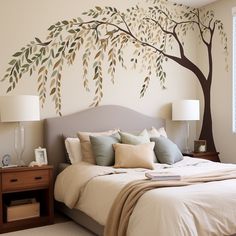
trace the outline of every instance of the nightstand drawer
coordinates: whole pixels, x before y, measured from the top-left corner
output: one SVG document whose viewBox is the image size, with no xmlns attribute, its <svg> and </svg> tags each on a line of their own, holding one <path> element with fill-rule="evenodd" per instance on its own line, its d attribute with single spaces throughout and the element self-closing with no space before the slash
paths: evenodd
<svg viewBox="0 0 236 236">
<path fill-rule="evenodd" d="M 24 171 L 14 172 L 3 173 L 2 176 L 2 191 L 12 191 L 20 189 L 22 190 L 37 187 L 41 187 L 48 186 L 49 184 L 49 170 L 32 170 L 28 171 Z"/>
</svg>

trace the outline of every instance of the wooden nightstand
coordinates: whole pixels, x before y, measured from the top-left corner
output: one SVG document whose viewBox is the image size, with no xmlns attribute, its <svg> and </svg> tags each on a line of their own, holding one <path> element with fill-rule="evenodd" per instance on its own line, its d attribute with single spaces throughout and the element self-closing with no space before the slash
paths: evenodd
<svg viewBox="0 0 236 236">
<path fill-rule="evenodd" d="M 0 168 L 0 233 L 19 230 L 43 225 L 52 224 L 54 219 L 53 198 L 53 167 L 48 165 L 40 167 L 24 167 L 4 168 Z M 7 212 L 6 207 L 11 201 L 23 199 L 29 199 L 33 198 L 40 203 L 40 213 L 39 217 L 17 220 L 9 222 L 7 220 Z"/>
<path fill-rule="evenodd" d="M 187 156 L 199 158 L 206 159 L 211 161 L 220 162 L 219 155 L 218 157 L 219 153 L 220 152 L 201 152 L 195 153 L 197 152 L 192 152 L 190 153 L 183 153 L 184 156 Z"/>
</svg>

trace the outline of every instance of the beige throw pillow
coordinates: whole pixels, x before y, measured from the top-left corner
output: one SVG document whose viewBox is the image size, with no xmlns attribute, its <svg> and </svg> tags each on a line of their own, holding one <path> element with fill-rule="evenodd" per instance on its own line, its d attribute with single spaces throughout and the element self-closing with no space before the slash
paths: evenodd
<svg viewBox="0 0 236 236">
<path fill-rule="evenodd" d="M 88 162 L 92 164 L 96 164 L 95 158 L 93 154 L 92 148 L 89 135 L 90 136 L 103 136 L 101 135 L 108 136 L 118 132 L 119 130 L 117 129 L 113 129 L 115 130 L 111 130 L 103 132 L 78 132 L 77 135 L 80 140 L 81 146 L 82 156 L 82 160 L 86 162 Z"/>
<path fill-rule="evenodd" d="M 153 162 L 153 156 L 154 142 L 150 142 L 150 143 L 141 144 L 137 145 L 123 144 L 118 143 L 113 145 L 115 152 L 115 163 L 114 167 L 117 168 L 141 168 L 154 169 Z"/>
</svg>

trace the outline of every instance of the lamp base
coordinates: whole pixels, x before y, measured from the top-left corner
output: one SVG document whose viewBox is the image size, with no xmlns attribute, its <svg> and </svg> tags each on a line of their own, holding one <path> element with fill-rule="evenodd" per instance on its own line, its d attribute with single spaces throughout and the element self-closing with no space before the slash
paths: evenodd
<svg viewBox="0 0 236 236">
<path fill-rule="evenodd" d="M 17 158 L 17 166 L 25 166 L 25 164 L 23 160 L 22 161 L 22 157 L 24 150 L 24 128 L 20 123 L 20 121 L 15 129 L 15 137 L 14 137 L 15 139 L 14 146 Z"/>
<path fill-rule="evenodd" d="M 18 160 L 17 162 L 17 166 L 20 167 L 25 167 L 26 165 L 24 161 L 22 160 Z"/>
<path fill-rule="evenodd" d="M 187 154 L 191 153 L 191 152 L 190 148 L 185 148 L 183 151 L 183 153 Z"/>
<path fill-rule="evenodd" d="M 186 128 L 187 132 L 186 139 L 186 144 L 184 152 L 186 153 L 190 153 L 191 152 L 189 146 L 189 138 L 190 134 L 189 136 L 190 132 L 190 125 L 188 121 L 186 121 Z"/>
</svg>

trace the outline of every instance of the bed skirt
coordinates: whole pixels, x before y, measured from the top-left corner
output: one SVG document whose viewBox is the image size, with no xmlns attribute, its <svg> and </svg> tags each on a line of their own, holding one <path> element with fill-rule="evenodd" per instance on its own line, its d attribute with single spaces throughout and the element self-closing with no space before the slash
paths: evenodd
<svg viewBox="0 0 236 236">
<path fill-rule="evenodd" d="M 105 226 L 101 225 L 90 217 L 81 211 L 77 209 L 71 209 L 69 208 L 64 204 L 57 201 L 55 201 L 55 209 L 60 212 L 61 212 L 67 216 L 80 225 L 91 231 L 97 235 L 99 236 L 103 236 L 104 228 L 104 227 Z"/>
</svg>

